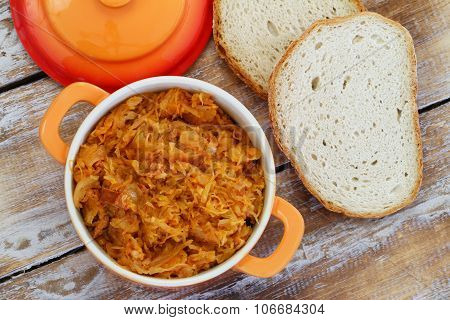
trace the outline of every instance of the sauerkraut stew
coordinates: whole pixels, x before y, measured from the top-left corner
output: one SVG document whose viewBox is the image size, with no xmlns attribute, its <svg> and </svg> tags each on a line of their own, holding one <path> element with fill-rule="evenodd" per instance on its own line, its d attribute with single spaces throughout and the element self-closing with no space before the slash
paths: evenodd
<svg viewBox="0 0 450 320">
<path fill-rule="evenodd" d="M 106 252 L 122 266 L 136 273 L 162 278 L 183 278 L 197 274 L 225 261 L 246 243 L 263 209 L 264 181 L 260 151 L 254 148 L 246 132 L 232 121 L 207 93 L 191 93 L 181 89 L 171 89 L 163 92 L 142 94 L 131 97 L 102 118 L 81 147 L 74 163 L 73 172 L 75 183 L 74 202 L 92 236 Z"/>
</svg>

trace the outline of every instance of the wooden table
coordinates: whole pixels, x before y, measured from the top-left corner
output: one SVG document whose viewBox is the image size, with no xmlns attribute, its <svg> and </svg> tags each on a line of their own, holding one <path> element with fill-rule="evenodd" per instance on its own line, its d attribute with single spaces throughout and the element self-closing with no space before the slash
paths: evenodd
<svg viewBox="0 0 450 320">
<path fill-rule="evenodd" d="M 260 279 L 231 271 L 205 284 L 178 290 L 163 290 L 139 286 L 125 281 L 104 269 L 82 245 L 71 224 L 66 208 L 63 189 L 63 168 L 48 156 L 41 146 L 38 137 L 38 125 L 49 104 L 62 88 L 41 72 L 24 51 L 13 29 L 7 0 L 2 0 L 0 6 L 0 298 L 49 299 L 73 298 L 174 299 L 264 299 L 387 299 L 391 298 L 444 299 L 450 298 L 449 146 L 450 138 L 450 2 L 446 0 L 365 0 L 367 8 L 385 15 L 402 23 L 411 33 L 415 42 L 418 60 L 420 121 L 424 148 L 424 179 L 419 196 L 413 204 L 394 215 L 378 220 L 359 220 L 347 218 L 327 211 L 304 188 L 286 159 L 275 147 L 278 183 L 278 194 L 286 198 L 302 212 L 306 223 L 306 232 L 302 243 L 292 261 L 283 272 L 270 279 Z M 266 102 L 260 99 L 232 74 L 227 66 L 218 56 L 211 41 L 203 54 L 186 76 L 205 80 L 225 89 L 244 103 L 265 129 L 268 137 L 272 138 Z M 265 233 L 254 250 L 255 254 L 265 255 L 271 252 L 281 236 L 282 224 L 272 219 Z M 90 106 L 79 104 L 66 118 L 62 126 L 63 135 L 70 140 L 81 120 L 90 111 Z"/>
</svg>

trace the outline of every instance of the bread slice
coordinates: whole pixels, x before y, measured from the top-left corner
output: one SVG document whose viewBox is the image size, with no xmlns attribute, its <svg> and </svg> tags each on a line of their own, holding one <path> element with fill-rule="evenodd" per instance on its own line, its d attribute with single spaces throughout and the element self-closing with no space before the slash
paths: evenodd
<svg viewBox="0 0 450 320">
<path fill-rule="evenodd" d="M 274 67 L 292 41 L 298 39 L 305 30 L 314 22 L 321 19 L 350 15 L 365 10 L 360 0 L 264 0 L 247 0 L 243 1 L 231 0 L 214 0 L 214 38 L 218 51 L 238 76 L 263 98 L 267 98 L 267 94 L 269 79 Z"/>
<path fill-rule="evenodd" d="M 355 217 L 376 218 L 390 214 L 409 204 L 417 195 L 422 177 L 422 152 L 416 100 L 417 92 L 416 60 L 412 39 L 407 30 L 397 23 L 374 13 L 362 13 L 350 17 L 319 21 L 309 28 L 300 39 L 292 44 L 276 67 L 271 78 L 269 96 L 270 115 L 277 142 L 291 161 L 307 189 L 329 210 Z"/>
</svg>

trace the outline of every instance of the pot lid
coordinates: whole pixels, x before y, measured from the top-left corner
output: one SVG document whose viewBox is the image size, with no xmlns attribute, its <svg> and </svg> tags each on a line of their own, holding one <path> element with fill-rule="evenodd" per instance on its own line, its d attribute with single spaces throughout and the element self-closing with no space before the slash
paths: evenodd
<svg viewBox="0 0 450 320">
<path fill-rule="evenodd" d="M 163 75 L 179 75 L 185 72 L 197 58 L 208 41 L 212 28 L 212 0 L 82 0 L 10 0 L 11 11 L 16 29 L 25 48 L 37 64 L 54 79 L 64 85 L 79 81 L 90 82 L 109 91 L 113 91 L 129 83 L 145 78 Z"/>
</svg>

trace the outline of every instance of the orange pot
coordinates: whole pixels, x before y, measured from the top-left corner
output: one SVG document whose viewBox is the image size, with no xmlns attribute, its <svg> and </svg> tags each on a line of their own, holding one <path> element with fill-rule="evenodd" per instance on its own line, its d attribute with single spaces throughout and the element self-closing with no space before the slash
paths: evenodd
<svg viewBox="0 0 450 320">
<path fill-rule="evenodd" d="M 276 177 L 273 155 L 267 139 L 261 127 L 251 113 L 235 98 L 220 88 L 202 81 L 183 77 L 158 77 L 138 81 L 119 90 L 110 95 L 102 89 L 87 83 L 75 83 L 64 89 L 55 99 L 45 115 L 40 127 L 40 138 L 47 151 L 59 162 L 65 165 L 65 192 L 68 209 L 73 224 L 81 239 L 93 255 L 108 268 L 118 274 L 128 279 L 141 284 L 163 287 L 178 287 L 196 284 L 216 277 L 230 269 L 246 273 L 258 277 L 270 277 L 282 271 L 296 252 L 301 241 L 304 231 L 304 221 L 298 210 L 286 201 L 275 195 Z M 262 152 L 262 162 L 265 178 L 265 184 L 264 205 L 259 222 L 245 245 L 230 258 L 224 262 L 206 271 L 191 277 L 179 279 L 162 279 L 140 275 L 123 268 L 107 255 L 91 236 L 80 213 L 75 207 L 73 199 L 74 183 L 72 173 L 73 164 L 80 147 L 100 119 L 116 106 L 131 96 L 141 93 L 166 90 L 175 87 L 197 92 L 205 92 L 211 95 L 217 103 L 239 125 L 246 130 L 254 146 Z M 59 126 L 65 114 L 78 101 L 86 101 L 96 106 L 83 122 L 79 128 L 70 146 L 66 145 L 59 135 Z M 284 225 L 284 234 L 280 243 L 274 252 L 266 258 L 259 258 L 248 254 L 262 235 L 271 215 L 281 220 Z"/>
</svg>

